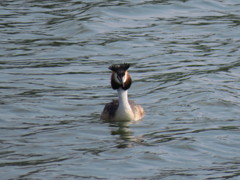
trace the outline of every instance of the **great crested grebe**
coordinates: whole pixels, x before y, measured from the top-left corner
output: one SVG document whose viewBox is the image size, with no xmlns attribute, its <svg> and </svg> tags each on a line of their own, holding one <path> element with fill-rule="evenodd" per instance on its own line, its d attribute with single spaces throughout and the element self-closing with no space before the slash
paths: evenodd
<svg viewBox="0 0 240 180">
<path fill-rule="evenodd" d="M 139 105 L 134 103 L 134 101 L 128 100 L 128 89 L 130 88 L 132 81 L 130 75 L 127 70 L 130 66 L 130 64 L 120 64 L 112 65 L 108 68 L 112 71 L 111 80 L 111 85 L 114 90 L 117 90 L 118 94 L 118 100 L 114 100 L 111 102 L 106 104 L 103 111 L 101 115 L 101 120 L 118 121 L 122 120 L 129 121 L 136 121 L 142 119 L 144 115 L 144 109 Z"/>
</svg>

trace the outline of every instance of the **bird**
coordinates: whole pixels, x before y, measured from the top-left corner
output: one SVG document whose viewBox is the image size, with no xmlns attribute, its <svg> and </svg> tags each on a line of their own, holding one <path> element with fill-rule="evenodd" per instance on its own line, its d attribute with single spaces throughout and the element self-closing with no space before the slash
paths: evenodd
<svg viewBox="0 0 240 180">
<path fill-rule="evenodd" d="M 114 64 L 110 66 L 109 65 L 109 70 L 113 71 L 112 72 L 111 77 L 111 86 L 113 90 L 117 90 L 118 95 L 118 99 L 106 104 L 101 115 L 100 119 L 108 121 L 136 121 L 141 120 L 144 116 L 144 110 L 141 105 L 136 104 L 134 101 L 128 99 L 128 89 L 131 87 L 132 81 L 131 77 L 128 71 L 130 64 L 126 63 L 122 64 Z"/>
</svg>

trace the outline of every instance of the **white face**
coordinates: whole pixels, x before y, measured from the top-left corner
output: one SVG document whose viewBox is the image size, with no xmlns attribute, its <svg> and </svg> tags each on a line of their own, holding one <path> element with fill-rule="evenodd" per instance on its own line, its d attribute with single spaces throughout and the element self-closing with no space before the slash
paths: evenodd
<svg viewBox="0 0 240 180">
<path fill-rule="evenodd" d="M 126 72 L 122 79 L 123 81 L 123 83 L 125 83 L 127 78 L 126 77 Z"/>
</svg>

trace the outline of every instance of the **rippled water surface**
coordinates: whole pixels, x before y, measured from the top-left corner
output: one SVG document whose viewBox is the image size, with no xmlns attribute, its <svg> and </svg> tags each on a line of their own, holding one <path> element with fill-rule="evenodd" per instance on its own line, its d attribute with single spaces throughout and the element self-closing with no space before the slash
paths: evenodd
<svg viewBox="0 0 240 180">
<path fill-rule="evenodd" d="M 0 179 L 170 179 L 240 179 L 240 125 L 239 121 L 240 111 L 240 0 L 203 0 L 121 1 L 76 1 L 48 0 L 42 1 L 6 0 L 0 2 L 1 13 L 0 82 Z M 109 81 L 110 75 L 109 64 L 127 62 L 131 64 L 130 72 L 134 81 L 129 93 L 130 97 L 143 106 L 146 112 L 145 119 L 136 123 L 110 123 L 101 121 L 99 117 L 105 103 L 116 97 L 116 92 L 111 89 Z"/>
</svg>

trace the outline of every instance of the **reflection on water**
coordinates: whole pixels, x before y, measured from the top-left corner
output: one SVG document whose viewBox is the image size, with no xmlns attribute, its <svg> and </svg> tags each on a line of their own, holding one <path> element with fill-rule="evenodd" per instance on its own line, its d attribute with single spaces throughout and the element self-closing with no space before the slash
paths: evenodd
<svg viewBox="0 0 240 180">
<path fill-rule="evenodd" d="M 131 129 L 130 124 L 132 124 L 133 123 L 125 122 L 115 122 L 117 123 L 112 123 L 111 122 L 110 127 L 114 129 L 111 132 L 112 135 L 117 136 L 119 137 L 119 141 L 117 141 L 117 148 L 129 148 L 135 146 L 137 144 L 143 143 L 143 138 L 140 136 L 135 136 L 133 131 Z"/>
<path fill-rule="evenodd" d="M 1 144 L 0 155 L 1 178 L 6 179 L 40 179 L 44 177 L 51 179 L 81 179 L 85 178 L 96 179 L 160 179 L 239 179 L 239 148 L 240 128 L 239 124 L 240 108 L 240 77 L 239 2 L 233 0 L 224 2 L 216 0 L 208 1 L 106 1 L 102 2 L 92 1 L 16 1 L 8 0 L 0 2 L 1 10 L 1 23 L 0 74 L 0 140 Z M 104 122 L 98 119 L 105 103 L 118 96 L 110 87 L 108 65 L 121 62 L 127 62 L 133 65 L 130 69 L 134 83 L 129 91 L 130 98 L 143 106 L 146 112 L 145 118 L 138 123 L 124 122 Z"/>
</svg>

